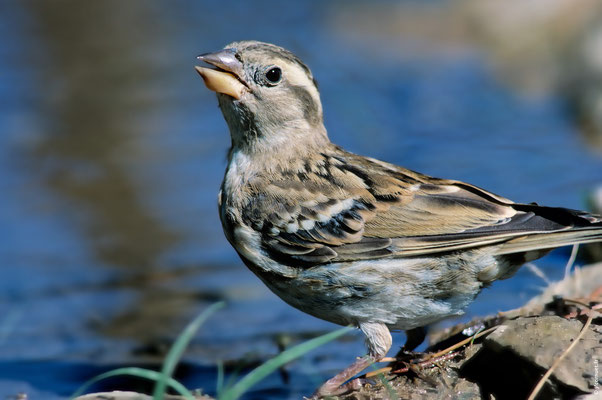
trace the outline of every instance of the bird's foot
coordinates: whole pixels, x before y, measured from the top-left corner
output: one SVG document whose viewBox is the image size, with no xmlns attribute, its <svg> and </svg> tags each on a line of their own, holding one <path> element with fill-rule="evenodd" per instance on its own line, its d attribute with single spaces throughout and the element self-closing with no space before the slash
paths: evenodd
<svg viewBox="0 0 602 400">
<path fill-rule="evenodd" d="M 312 397 L 312 399 L 317 399 L 332 396 L 340 395 L 361 388 L 366 381 L 359 378 L 346 382 L 351 378 L 375 362 L 374 358 L 370 356 L 365 356 L 358 359 L 351 365 L 332 378 L 327 381 L 316 391 Z"/>
<path fill-rule="evenodd" d="M 338 396 L 360 390 L 363 386 L 372 382 L 364 378 L 356 378 L 348 382 L 338 386 L 326 387 L 326 384 L 322 385 L 310 399 L 312 400 L 323 399 L 327 399 L 331 396 Z"/>
<path fill-rule="evenodd" d="M 420 361 L 424 359 L 427 353 L 410 351 L 406 351 L 402 348 L 396 355 L 394 359 L 390 362 L 397 363 L 415 363 Z"/>
</svg>

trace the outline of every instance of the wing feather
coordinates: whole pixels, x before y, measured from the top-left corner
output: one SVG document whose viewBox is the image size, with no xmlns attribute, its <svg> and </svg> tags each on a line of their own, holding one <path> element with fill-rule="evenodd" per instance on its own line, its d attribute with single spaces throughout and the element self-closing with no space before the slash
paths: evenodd
<svg viewBox="0 0 602 400">
<path fill-rule="evenodd" d="M 313 163 L 307 162 L 303 173 L 285 174 L 290 180 L 265 179 L 269 186 L 256 188 L 256 194 L 243 210 L 243 220 L 261 233 L 263 249 L 282 262 L 309 266 L 322 263 L 389 257 L 402 257 L 454 251 L 506 242 L 501 254 L 559 245 L 572 241 L 599 239 L 602 226 L 599 217 L 570 210 L 518 204 L 472 185 L 461 182 L 434 178 L 379 161 L 360 157 L 336 148 L 332 154 L 325 153 Z M 544 237 L 552 238 L 547 245 Z"/>
</svg>

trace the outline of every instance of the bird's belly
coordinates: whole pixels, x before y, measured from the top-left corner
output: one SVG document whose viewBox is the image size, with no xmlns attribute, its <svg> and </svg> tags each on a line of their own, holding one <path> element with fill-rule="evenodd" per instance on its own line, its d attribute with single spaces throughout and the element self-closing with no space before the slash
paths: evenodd
<svg viewBox="0 0 602 400">
<path fill-rule="evenodd" d="M 483 285 L 477 278 L 478 271 L 483 267 L 478 265 L 484 261 L 479 257 L 472 256 L 472 261 L 470 252 L 455 256 L 448 255 L 437 258 L 385 259 L 348 263 L 330 264 L 299 270 L 297 277 L 282 280 L 261 272 L 254 271 L 271 290 L 289 304 L 309 314 L 331 322 L 343 325 L 351 324 L 356 325 L 361 322 L 381 322 L 393 329 L 408 329 L 424 326 L 450 316 L 460 315 L 479 292 Z"/>
<path fill-rule="evenodd" d="M 505 269 L 487 249 L 418 257 L 386 258 L 317 265 L 312 267 L 299 267 L 281 264 L 262 251 L 260 234 L 242 224 L 233 229 L 232 243 L 247 266 L 276 294 L 290 305 L 318 318 L 342 325 L 352 324 L 357 325 L 361 322 L 381 322 L 393 329 L 410 329 L 427 325 L 450 316 L 460 315 L 483 287 L 483 273 L 489 277 L 485 282 L 495 279 L 488 276 L 499 275 L 500 268 Z"/>
</svg>

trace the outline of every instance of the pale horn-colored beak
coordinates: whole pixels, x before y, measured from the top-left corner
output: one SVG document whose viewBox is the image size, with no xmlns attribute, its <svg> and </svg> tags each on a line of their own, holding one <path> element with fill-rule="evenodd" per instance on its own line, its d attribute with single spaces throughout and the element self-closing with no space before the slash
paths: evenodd
<svg viewBox="0 0 602 400">
<path fill-rule="evenodd" d="M 235 56 L 235 49 L 225 49 L 214 53 L 205 53 L 196 58 L 218 68 L 214 69 L 197 66 L 194 67 L 202 77 L 207 88 L 218 93 L 222 93 L 231 96 L 238 101 L 248 89 L 243 80 L 243 65 Z"/>
</svg>

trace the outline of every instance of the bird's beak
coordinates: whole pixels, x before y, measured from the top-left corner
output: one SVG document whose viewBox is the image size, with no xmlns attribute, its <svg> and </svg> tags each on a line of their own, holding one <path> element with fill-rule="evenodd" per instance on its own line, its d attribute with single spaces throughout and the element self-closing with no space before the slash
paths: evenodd
<svg viewBox="0 0 602 400">
<path fill-rule="evenodd" d="M 196 58 L 200 60 L 217 67 L 217 69 L 208 68 L 197 66 L 194 67 L 202 77 L 207 88 L 218 93 L 222 93 L 230 96 L 238 100 L 242 97 L 243 93 L 249 90 L 243 79 L 243 63 L 236 58 L 234 49 L 225 49 L 217 52 L 202 54 Z"/>
</svg>

